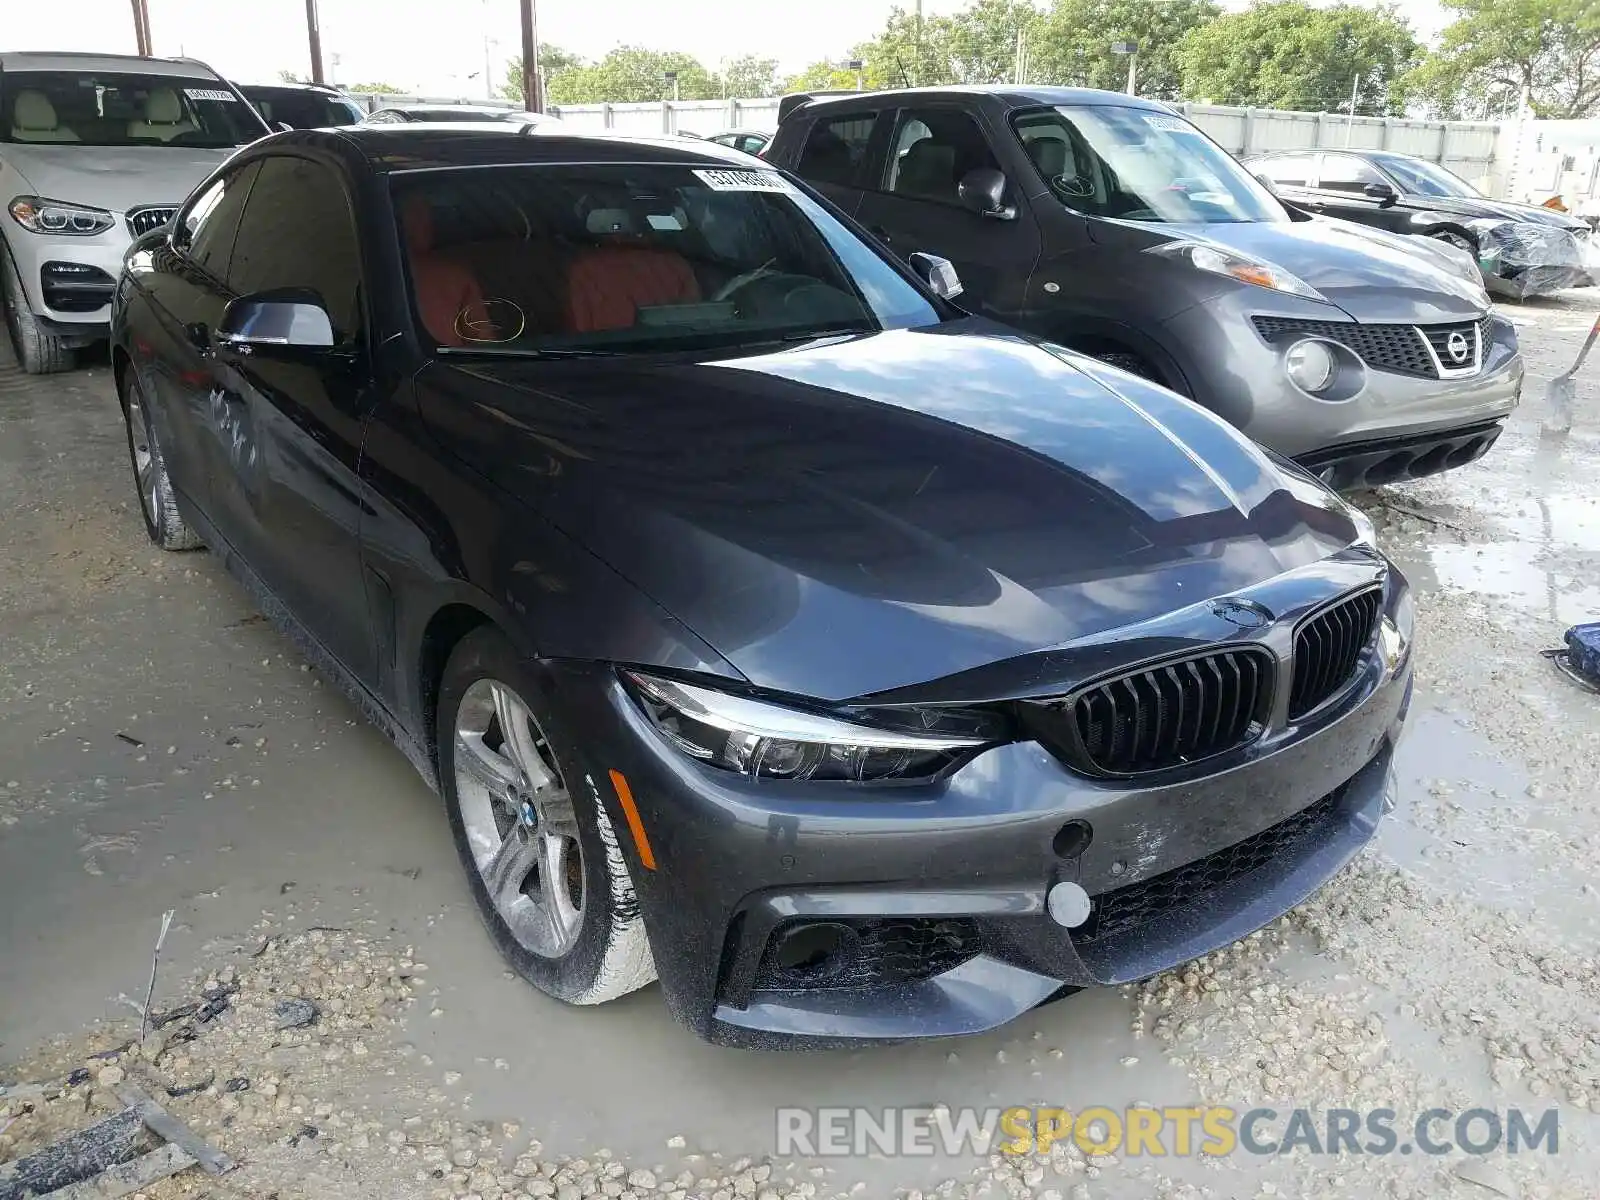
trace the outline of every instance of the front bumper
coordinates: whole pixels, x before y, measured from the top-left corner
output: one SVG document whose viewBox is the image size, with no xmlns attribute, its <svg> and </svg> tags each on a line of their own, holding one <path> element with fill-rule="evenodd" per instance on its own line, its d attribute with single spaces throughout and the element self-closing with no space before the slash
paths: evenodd
<svg viewBox="0 0 1600 1200">
<path fill-rule="evenodd" d="M 1346 399 L 1331 401 L 1314 398 L 1295 387 L 1285 373 L 1282 347 L 1270 344 L 1257 332 L 1253 317 L 1269 315 L 1265 303 L 1253 295 L 1245 305 L 1236 294 L 1227 294 L 1216 303 L 1194 307 L 1172 319 L 1165 327 L 1169 343 L 1204 349 L 1196 361 L 1185 367 L 1196 399 L 1264 445 L 1297 460 L 1351 446 L 1391 439 L 1408 439 L 1504 420 L 1520 401 L 1524 370 L 1513 325 L 1496 315 L 1488 318 L 1480 369 L 1475 374 L 1442 379 L 1424 378 L 1365 367 L 1361 389 Z M 1301 320 L 1327 320 L 1327 306 L 1274 297 L 1272 315 Z"/>
<path fill-rule="evenodd" d="M 821 1046 L 976 1033 L 1003 1024 L 1061 992 L 1140 979 L 1230 943 L 1274 919 L 1326 882 L 1373 835 L 1384 807 L 1391 754 L 1410 703 L 1409 658 L 1391 675 L 1368 648 L 1346 692 L 1297 724 L 1274 728 L 1252 747 L 1208 765 L 1134 781 L 1094 779 L 1072 772 L 1038 742 L 1018 742 L 991 749 L 939 783 L 911 787 L 757 783 L 694 763 L 664 743 L 607 667 L 551 664 L 577 739 L 590 757 L 591 782 L 614 770 L 627 777 L 657 869 L 644 870 L 632 845 L 625 845 L 667 1003 L 677 1018 L 708 1040 L 750 1046 Z M 849 960 L 825 987 L 799 984 L 777 956 L 789 932 L 819 925 L 841 930 Z M 1090 924 L 1069 932 L 1047 914 L 1046 892 L 1060 881 L 1078 883 L 1096 902 Z M 1292 613 L 1260 639 L 1282 655 Z M 1407 585 L 1390 569 L 1384 605 L 1392 613 Z M 629 828 L 613 793 L 596 786 L 618 830 Z M 1085 846 L 1062 835 L 1070 822 L 1086 822 L 1093 833 Z"/>
<path fill-rule="evenodd" d="M 49 331 L 63 335 L 81 335 L 90 341 L 108 335 L 111 303 L 130 238 L 122 214 L 116 214 L 117 223 L 109 230 L 90 237 L 37 234 L 17 227 L 6 231 L 7 243 L 20 276 L 31 312 L 44 322 Z"/>
</svg>

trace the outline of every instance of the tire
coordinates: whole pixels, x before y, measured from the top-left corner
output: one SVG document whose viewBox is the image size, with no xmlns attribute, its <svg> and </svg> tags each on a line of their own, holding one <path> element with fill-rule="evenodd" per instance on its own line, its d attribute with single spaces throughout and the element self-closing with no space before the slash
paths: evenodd
<svg viewBox="0 0 1600 1200">
<path fill-rule="evenodd" d="M 153 543 L 165 550 L 177 552 L 200 548 L 203 544 L 200 538 L 188 525 L 180 512 L 143 391 L 132 366 L 124 370 L 119 390 L 135 484 L 148 536 Z"/>
<path fill-rule="evenodd" d="M 638 901 L 621 848 L 590 771 L 532 670 L 499 631 L 486 625 L 465 636 L 450 656 L 440 684 L 435 736 L 441 788 L 456 846 L 481 918 L 510 968 L 542 992 L 572 1005 L 594 1005 L 614 999 L 652 982 L 656 974 Z M 507 746 L 505 724 L 520 730 Z"/>
<path fill-rule="evenodd" d="M 29 305 L 18 270 L 9 251 L 0 239 L 0 306 L 4 311 L 5 322 L 15 354 L 24 372 L 37 375 L 61 372 L 72 368 L 76 360 L 75 350 L 65 345 L 65 339 L 45 332 Z"/>
</svg>

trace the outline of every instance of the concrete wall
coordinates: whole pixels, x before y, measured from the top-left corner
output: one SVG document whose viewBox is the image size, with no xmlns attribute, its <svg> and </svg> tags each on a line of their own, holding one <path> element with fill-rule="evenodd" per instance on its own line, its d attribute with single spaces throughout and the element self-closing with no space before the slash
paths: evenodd
<svg viewBox="0 0 1600 1200">
<path fill-rule="evenodd" d="M 1219 143 L 1239 157 L 1271 150 L 1319 147 L 1389 149 L 1439 162 L 1467 178 L 1476 181 L 1492 173 L 1499 127 L 1496 123 L 1427 121 L 1392 118 L 1347 118 L 1339 115 L 1181 103 L 1177 107 Z M 777 126 L 777 98 L 558 106 L 551 110 L 579 129 L 607 129 L 625 133 L 648 134 L 690 132 L 704 135 L 732 128 L 772 129 Z"/>
</svg>

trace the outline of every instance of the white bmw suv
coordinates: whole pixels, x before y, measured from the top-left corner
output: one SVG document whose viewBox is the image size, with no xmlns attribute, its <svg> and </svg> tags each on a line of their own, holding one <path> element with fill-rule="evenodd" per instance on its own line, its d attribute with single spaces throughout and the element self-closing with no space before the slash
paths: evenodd
<svg viewBox="0 0 1600 1200">
<path fill-rule="evenodd" d="M 0 298 L 11 339 L 24 370 L 37 374 L 70 368 L 76 349 L 108 337 L 110 304 L 126 248 L 134 237 L 166 224 L 191 190 L 235 149 L 272 131 L 231 83 L 200 62 L 93 54 L 0 52 L 0 252 Z"/>
</svg>

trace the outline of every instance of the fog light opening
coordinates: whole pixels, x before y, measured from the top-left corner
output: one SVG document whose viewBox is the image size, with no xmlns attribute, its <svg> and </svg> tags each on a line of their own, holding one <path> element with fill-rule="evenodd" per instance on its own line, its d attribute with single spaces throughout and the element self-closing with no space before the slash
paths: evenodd
<svg viewBox="0 0 1600 1200">
<path fill-rule="evenodd" d="M 1092 829 L 1088 822 L 1080 820 L 1072 820 L 1067 822 L 1058 830 L 1053 839 L 1052 848 L 1057 856 L 1064 859 L 1072 859 L 1081 856 L 1091 843 L 1093 835 Z"/>
<path fill-rule="evenodd" d="M 779 935 L 773 950 L 774 960 L 783 972 L 797 978 L 818 978 L 833 970 L 847 949 L 853 933 L 846 925 L 826 922 L 812 922 L 792 927 Z"/>
</svg>

